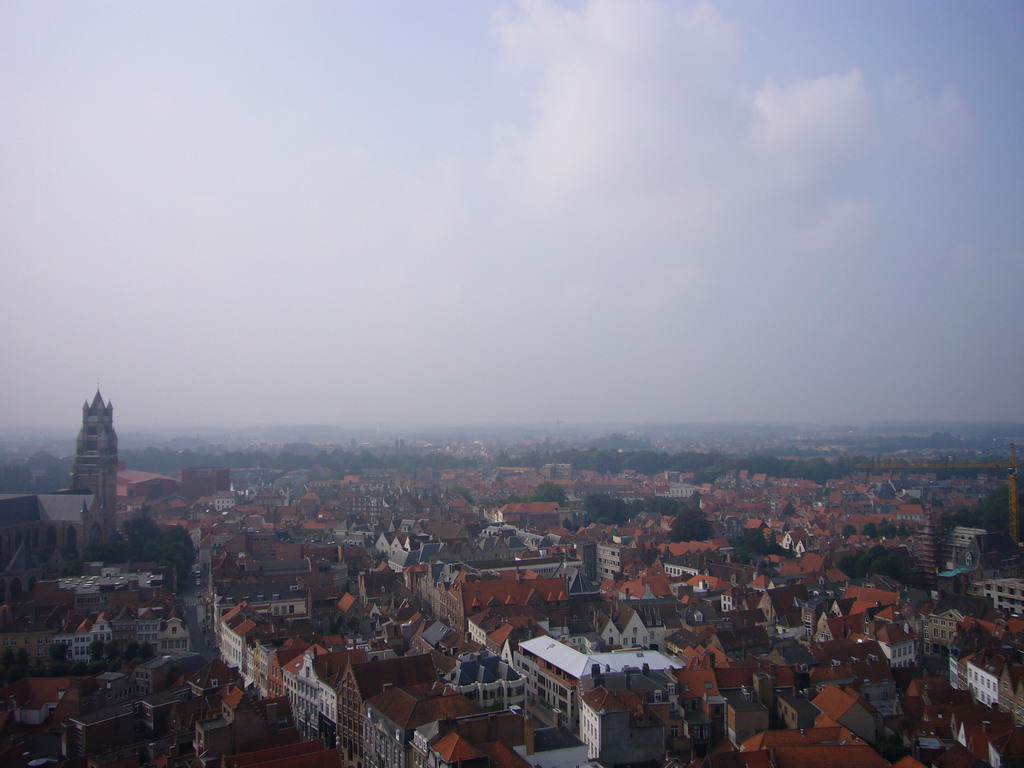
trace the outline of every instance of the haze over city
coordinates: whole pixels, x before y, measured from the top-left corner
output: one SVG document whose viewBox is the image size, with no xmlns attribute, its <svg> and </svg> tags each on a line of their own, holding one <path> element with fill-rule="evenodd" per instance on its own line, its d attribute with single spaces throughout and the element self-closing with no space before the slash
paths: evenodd
<svg viewBox="0 0 1024 768">
<path fill-rule="evenodd" d="M 787 3 L 535 2 L 418 3 L 5 3 L 0 6 L 0 345 L 4 358 L 1 428 L 75 426 L 82 401 L 98 387 L 115 404 L 118 429 L 158 425 L 727 421 L 853 423 L 886 420 L 1023 421 L 1022 262 L 1024 54 L 1019 43 L 1024 9 L 1016 2 Z"/>
</svg>

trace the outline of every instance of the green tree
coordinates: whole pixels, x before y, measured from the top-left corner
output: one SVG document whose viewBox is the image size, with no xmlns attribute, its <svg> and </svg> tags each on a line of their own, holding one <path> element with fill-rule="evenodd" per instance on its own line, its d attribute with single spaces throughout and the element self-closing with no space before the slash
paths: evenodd
<svg viewBox="0 0 1024 768">
<path fill-rule="evenodd" d="M 567 502 L 567 495 L 564 489 L 557 485 L 548 481 L 539 484 L 534 490 L 529 499 L 530 501 L 545 502 L 555 502 L 563 507 Z"/>
<path fill-rule="evenodd" d="M 103 657 L 105 645 L 102 640 L 97 639 L 91 642 L 89 648 L 90 659 L 94 662 L 99 661 Z"/>
<path fill-rule="evenodd" d="M 867 537 L 872 538 L 877 538 L 879 534 L 877 526 L 872 522 L 868 522 L 863 526 L 862 530 L 862 534 Z"/>
<path fill-rule="evenodd" d="M 584 508 L 590 520 L 597 523 L 619 525 L 628 521 L 632 514 L 631 506 L 622 499 L 606 494 L 593 494 L 585 497 L 584 502 Z"/>
<path fill-rule="evenodd" d="M 144 642 L 141 646 L 139 650 L 139 654 L 146 660 L 152 659 L 155 655 L 154 647 L 148 642 Z"/>
<path fill-rule="evenodd" d="M 842 537 L 846 538 L 856 534 L 856 529 L 854 525 L 850 524 L 847 524 L 843 526 L 841 533 Z"/>
<path fill-rule="evenodd" d="M 670 539 L 675 542 L 688 541 L 706 541 L 710 536 L 711 528 L 703 512 L 698 508 L 687 507 L 678 512 L 672 525 Z"/>
<path fill-rule="evenodd" d="M 890 763 L 894 764 L 904 757 L 913 753 L 910 749 L 904 746 L 901 738 L 897 735 L 893 734 L 886 737 L 878 742 L 876 749 L 883 758 Z"/>
<path fill-rule="evenodd" d="M 899 535 L 897 527 L 890 522 L 883 522 L 878 528 L 878 534 L 883 538 L 895 538 Z"/>
<path fill-rule="evenodd" d="M 839 560 L 838 566 L 841 571 L 849 577 L 854 578 L 856 573 L 858 564 L 858 557 L 854 554 L 848 554 Z"/>
<path fill-rule="evenodd" d="M 461 496 L 470 504 L 474 504 L 475 502 L 471 492 L 465 487 L 456 485 L 450 488 L 450 494 Z"/>
<path fill-rule="evenodd" d="M 68 647 L 66 643 L 54 643 L 50 645 L 48 653 L 52 662 L 63 662 L 67 661 L 68 655 Z"/>
</svg>

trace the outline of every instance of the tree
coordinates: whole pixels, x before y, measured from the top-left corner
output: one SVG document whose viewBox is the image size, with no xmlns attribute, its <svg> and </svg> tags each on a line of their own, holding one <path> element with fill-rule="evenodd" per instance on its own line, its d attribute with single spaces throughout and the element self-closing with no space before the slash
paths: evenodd
<svg viewBox="0 0 1024 768">
<path fill-rule="evenodd" d="M 584 509 L 592 522 L 617 525 L 627 522 L 631 516 L 631 507 L 623 499 L 606 494 L 594 494 L 584 497 Z"/>
<path fill-rule="evenodd" d="M 849 577 L 854 578 L 856 573 L 858 556 L 853 554 L 848 554 L 839 560 L 838 566 L 841 571 Z"/>
<path fill-rule="evenodd" d="M 93 662 L 99 661 L 103 657 L 105 646 L 104 642 L 98 639 L 90 642 L 89 651 L 90 657 Z"/>
<path fill-rule="evenodd" d="M 155 652 L 152 645 L 147 641 L 142 644 L 140 648 L 139 653 L 145 660 L 149 660 L 155 656 Z"/>
<path fill-rule="evenodd" d="M 863 526 L 862 530 L 862 534 L 867 537 L 872 538 L 877 538 L 879 534 L 877 527 L 874 522 L 868 522 Z"/>
<path fill-rule="evenodd" d="M 897 527 L 890 522 L 883 522 L 878 528 L 878 534 L 883 538 L 895 538 L 899 535 Z"/>
<path fill-rule="evenodd" d="M 63 662 L 67 661 L 68 655 L 68 644 L 60 642 L 51 644 L 49 648 L 49 656 L 53 662 Z"/>
<path fill-rule="evenodd" d="M 846 524 L 842 529 L 841 534 L 843 538 L 849 537 L 856 534 L 856 529 L 854 525 L 850 524 Z"/>
<path fill-rule="evenodd" d="M 455 485 L 450 488 L 450 494 L 461 496 L 470 504 L 475 504 L 474 499 L 470 491 L 466 487 Z"/>
<path fill-rule="evenodd" d="M 710 536 L 711 528 L 704 514 L 700 509 L 688 507 L 678 512 L 673 522 L 670 537 L 673 542 L 690 541 L 706 541 Z"/>
<path fill-rule="evenodd" d="M 548 481 L 539 484 L 534 490 L 529 499 L 530 501 L 545 502 L 555 502 L 562 506 L 567 503 L 567 495 L 564 489 L 557 485 Z"/>
</svg>

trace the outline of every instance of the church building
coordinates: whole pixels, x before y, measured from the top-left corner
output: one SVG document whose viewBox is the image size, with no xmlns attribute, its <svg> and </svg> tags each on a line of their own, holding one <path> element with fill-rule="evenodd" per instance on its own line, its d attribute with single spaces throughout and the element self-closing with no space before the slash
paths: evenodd
<svg viewBox="0 0 1024 768">
<path fill-rule="evenodd" d="M 0 604 L 28 599 L 35 582 L 41 578 L 52 578 L 69 559 L 77 558 L 89 543 L 112 540 L 116 532 L 116 497 L 118 464 L 117 437 L 113 427 L 113 406 L 97 391 L 91 405 L 87 400 L 83 406 L 82 426 L 76 443 L 76 457 L 71 469 L 69 489 L 50 494 L 0 494 Z"/>
</svg>

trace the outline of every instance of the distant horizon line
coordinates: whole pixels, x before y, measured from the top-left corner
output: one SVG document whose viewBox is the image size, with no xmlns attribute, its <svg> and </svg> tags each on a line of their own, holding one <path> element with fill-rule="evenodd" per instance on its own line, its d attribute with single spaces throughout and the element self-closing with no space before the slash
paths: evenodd
<svg viewBox="0 0 1024 768">
<path fill-rule="evenodd" d="M 361 431 L 427 429 L 462 430 L 585 429 L 634 431 L 648 429 L 780 428 L 830 431 L 908 428 L 981 428 L 999 427 L 1024 428 L 1024 421 L 980 419 L 947 419 L 883 419 L 860 422 L 833 422 L 802 420 L 757 420 L 751 419 L 695 421 L 685 420 L 602 420 L 483 421 L 465 422 L 443 421 L 387 421 L 379 420 L 339 423 L 327 422 L 201 423 L 197 422 L 131 423 L 120 425 L 115 422 L 115 429 L 122 435 L 173 432 L 185 437 L 198 432 L 207 433 L 217 431 L 240 432 L 258 430 L 341 430 Z M 0 439 L 9 434 L 77 434 L 81 425 L 0 425 Z"/>
</svg>

